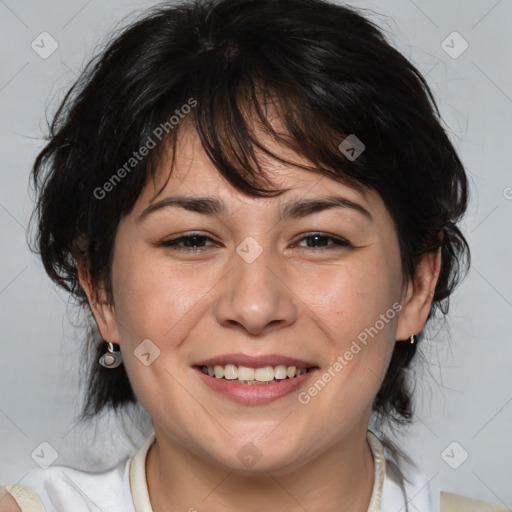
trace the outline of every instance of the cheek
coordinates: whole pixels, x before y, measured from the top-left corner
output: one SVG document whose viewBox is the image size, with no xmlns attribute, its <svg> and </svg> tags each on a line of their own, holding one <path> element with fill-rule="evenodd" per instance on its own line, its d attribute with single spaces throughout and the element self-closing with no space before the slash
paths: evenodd
<svg viewBox="0 0 512 512">
<path fill-rule="evenodd" d="M 346 342 L 349 338 L 355 337 L 361 332 L 374 325 L 381 315 L 388 313 L 386 319 L 393 319 L 396 315 L 396 308 L 391 307 L 400 299 L 400 274 L 398 268 L 390 268 L 390 264 L 378 254 L 370 252 L 360 258 L 354 258 L 351 262 L 332 269 L 323 270 L 309 279 L 305 283 L 303 294 L 305 303 L 307 297 L 315 299 L 308 303 L 337 336 L 339 340 Z M 395 322 L 386 322 L 385 331 Z"/>
<path fill-rule="evenodd" d="M 324 297 L 315 311 L 329 330 L 330 346 L 329 363 L 330 367 L 338 361 L 336 368 L 331 368 L 336 377 L 331 390 L 337 396 L 332 399 L 337 404 L 339 400 L 349 403 L 364 402 L 363 397 L 372 398 L 377 392 L 390 360 L 395 341 L 395 335 L 398 316 L 401 309 L 400 301 L 401 269 L 399 263 L 399 254 L 397 248 L 381 245 L 354 259 L 337 272 L 326 273 L 324 277 L 317 279 L 315 283 L 322 282 Z"/>
<path fill-rule="evenodd" d="M 138 399 L 154 418 L 164 418 L 177 429 L 182 428 L 179 414 L 169 417 L 168 410 L 169 404 L 177 404 L 183 402 L 182 374 L 178 375 L 177 371 L 183 363 L 180 351 L 183 342 L 198 323 L 207 285 L 204 279 L 187 278 L 183 271 L 164 264 L 156 258 L 150 258 L 141 251 L 138 255 L 134 249 L 128 257 L 117 260 L 113 269 L 115 309 L 121 340 L 124 361 L 131 385 Z M 146 363 L 141 357 L 141 346 L 150 355 Z M 192 276 L 189 269 L 186 275 Z M 150 340 L 151 344 L 143 340 Z"/>
<path fill-rule="evenodd" d="M 170 332 L 173 331 L 171 338 L 178 338 L 190 323 L 197 321 L 197 315 L 201 308 L 202 298 L 204 301 L 206 283 L 204 279 L 193 278 L 190 269 L 173 268 L 154 258 L 149 258 L 143 254 L 138 254 L 134 251 L 126 258 L 121 259 L 114 267 L 115 274 L 114 279 L 115 286 L 114 291 L 116 318 L 126 341 L 132 344 L 147 338 L 160 341 L 170 339 Z"/>
</svg>

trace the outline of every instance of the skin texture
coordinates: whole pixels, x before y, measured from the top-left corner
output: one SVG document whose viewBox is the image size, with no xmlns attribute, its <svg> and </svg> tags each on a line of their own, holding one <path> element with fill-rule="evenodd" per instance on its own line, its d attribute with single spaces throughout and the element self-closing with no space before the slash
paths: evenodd
<svg viewBox="0 0 512 512">
<path fill-rule="evenodd" d="M 164 162 L 156 183 L 147 183 L 130 214 L 121 220 L 115 242 L 113 268 L 114 305 L 108 305 L 99 288 L 89 283 L 85 264 L 80 267 L 81 284 L 87 292 L 103 339 L 120 344 L 129 378 L 140 402 L 152 417 L 157 440 L 150 450 L 145 468 L 154 512 L 196 509 L 215 511 L 351 511 L 368 509 L 373 483 L 373 460 L 366 438 L 371 406 L 389 364 L 395 340 L 406 340 L 424 327 L 440 267 L 440 252 L 429 254 L 420 262 L 414 282 L 403 282 L 397 236 L 394 224 L 380 196 L 374 190 L 362 193 L 321 175 L 266 159 L 263 165 L 277 186 L 288 190 L 277 198 L 251 198 L 236 190 L 223 178 L 207 158 L 194 132 L 188 129 L 180 138 L 175 168 L 163 191 L 155 198 L 168 177 L 169 162 Z M 331 382 L 305 406 L 298 402 L 296 392 L 264 405 L 239 405 L 212 390 L 199 379 L 193 365 L 202 359 L 233 352 L 257 355 L 275 353 L 312 361 L 324 372 L 350 347 L 356 336 L 374 323 L 396 303 L 402 303 L 402 310 L 380 330 Z M 295 199 L 325 195 L 341 195 L 370 211 L 372 221 L 350 208 L 333 208 L 298 219 L 278 221 L 283 205 Z M 224 216 L 209 216 L 170 206 L 138 219 L 148 205 L 177 194 L 191 196 L 214 196 L 225 201 L 229 213 Z M 195 230 L 210 237 L 199 252 L 180 250 L 158 244 Z M 160 349 L 160 356 L 149 366 L 143 365 L 132 353 L 144 339 L 149 339 Z M 248 264 L 235 250 L 247 236 L 256 239 L 262 249 L 260 257 Z M 263 455 L 256 465 L 248 469 L 236 454 L 247 443 L 253 443 Z M 320 240 L 319 246 L 303 238 L 314 231 L 349 241 L 350 247 L 336 246 L 331 239 Z M 299 162 L 304 160 L 269 141 L 271 148 Z"/>
<path fill-rule="evenodd" d="M 0 512 L 22 512 L 19 506 L 13 496 L 11 496 L 8 492 L 4 490 L 0 490 Z"/>
</svg>

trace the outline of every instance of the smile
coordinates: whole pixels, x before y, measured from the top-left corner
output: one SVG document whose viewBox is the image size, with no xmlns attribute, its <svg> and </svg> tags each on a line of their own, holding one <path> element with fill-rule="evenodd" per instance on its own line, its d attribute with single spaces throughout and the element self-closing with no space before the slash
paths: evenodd
<svg viewBox="0 0 512 512">
<path fill-rule="evenodd" d="M 298 368 L 294 366 L 281 365 L 260 367 L 256 368 L 228 364 L 224 365 L 201 365 L 193 367 L 200 380 L 217 396 L 227 398 L 236 403 L 251 406 L 267 404 L 271 402 L 288 396 L 292 396 L 304 386 L 319 369 L 318 367 Z"/>
<path fill-rule="evenodd" d="M 267 366 L 256 368 L 246 366 L 230 364 L 225 365 L 203 366 L 199 367 L 202 372 L 214 378 L 228 380 L 234 383 L 247 385 L 262 384 L 274 384 L 282 380 L 295 378 L 306 374 L 310 370 L 307 368 L 298 368 L 294 366 L 279 365 L 275 366 Z"/>
</svg>

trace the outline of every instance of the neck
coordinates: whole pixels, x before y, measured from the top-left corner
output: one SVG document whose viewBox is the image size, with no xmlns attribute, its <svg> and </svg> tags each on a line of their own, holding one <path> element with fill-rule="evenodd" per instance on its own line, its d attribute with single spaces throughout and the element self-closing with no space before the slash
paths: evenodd
<svg viewBox="0 0 512 512">
<path fill-rule="evenodd" d="M 369 505 L 374 479 L 374 464 L 371 450 L 366 439 L 366 431 L 354 433 L 321 453 L 301 466 L 287 471 L 261 471 L 250 475 L 238 473 L 224 466 L 208 463 L 179 444 L 164 438 L 156 429 L 157 441 L 150 447 L 146 460 L 146 475 L 153 512 L 199 511 L 205 509 L 215 512 L 233 512 L 241 510 L 272 510 L 276 512 L 303 512 L 307 510 L 321 510 L 325 512 L 341 512 L 366 511 Z"/>
</svg>

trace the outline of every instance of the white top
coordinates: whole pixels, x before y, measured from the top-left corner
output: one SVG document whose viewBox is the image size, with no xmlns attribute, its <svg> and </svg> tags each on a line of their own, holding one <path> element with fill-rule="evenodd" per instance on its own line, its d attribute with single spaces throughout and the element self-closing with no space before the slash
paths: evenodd
<svg viewBox="0 0 512 512">
<path fill-rule="evenodd" d="M 47 469 L 33 469 L 18 484 L 4 486 L 13 495 L 23 512 L 153 512 L 150 503 L 145 471 L 146 454 L 156 438 L 154 433 L 143 444 L 132 458 L 128 457 L 109 470 L 101 472 L 86 472 L 62 466 L 51 466 Z M 376 436 L 368 429 L 367 437 L 374 459 L 374 483 L 368 512 L 405 512 L 405 501 L 399 485 L 394 480 L 387 466 L 382 445 Z M 404 482 L 410 512 L 440 512 L 440 492 L 436 485 L 419 472 L 406 474 L 412 483 Z"/>
</svg>

